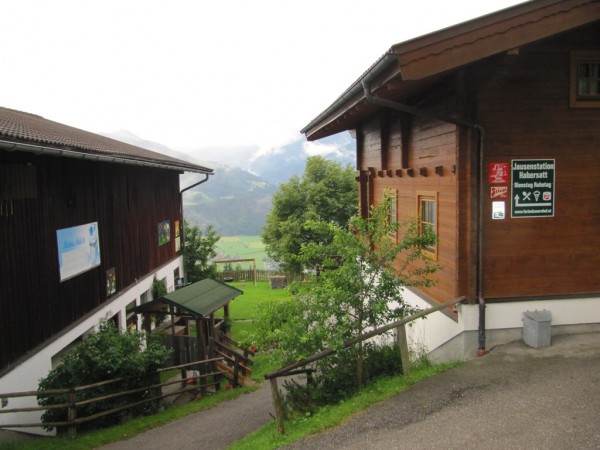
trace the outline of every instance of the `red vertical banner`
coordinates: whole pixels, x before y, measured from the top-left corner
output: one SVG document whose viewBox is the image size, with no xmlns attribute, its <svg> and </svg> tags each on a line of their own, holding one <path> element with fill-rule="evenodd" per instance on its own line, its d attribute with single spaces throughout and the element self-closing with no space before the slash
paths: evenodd
<svg viewBox="0 0 600 450">
<path fill-rule="evenodd" d="M 489 163 L 488 168 L 488 175 L 490 184 L 508 184 L 508 163 L 504 162 L 500 163 Z"/>
</svg>

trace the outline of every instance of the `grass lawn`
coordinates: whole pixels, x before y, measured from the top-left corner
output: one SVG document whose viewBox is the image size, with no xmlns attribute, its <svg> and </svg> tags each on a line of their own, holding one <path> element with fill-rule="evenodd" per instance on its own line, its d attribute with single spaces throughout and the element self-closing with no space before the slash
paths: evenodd
<svg viewBox="0 0 600 450">
<path fill-rule="evenodd" d="M 251 282 L 234 282 L 228 284 L 245 292 L 230 303 L 230 315 L 232 320 L 250 320 L 255 319 L 262 306 L 271 301 L 286 299 L 290 298 L 290 293 L 288 289 L 271 289 L 268 282 L 257 282 L 256 286 Z"/>
<path fill-rule="evenodd" d="M 229 259 L 247 259 L 256 258 L 256 266 L 258 270 L 263 270 L 264 266 L 263 261 L 266 256 L 265 247 L 261 240 L 260 236 L 231 236 L 229 237 L 221 237 L 217 243 L 216 248 L 219 254 L 227 255 Z M 247 262 L 239 263 L 239 264 L 242 269 L 251 269 L 251 263 Z M 238 263 L 234 263 L 233 264 L 234 268 Z"/>
<path fill-rule="evenodd" d="M 245 292 L 233 300 L 230 304 L 230 318 L 232 325 L 231 331 L 233 339 L 239 342 L 244 341 L 247 333 L 253 330 L 253 321 L 257 316 L 262 307 L 268 302 L 286 299 L 291 297 L 290 293 L 288 289 L 271 289 L 268 282 L 257 282 L 255 286 L 253 282 L 233 282 L 228 284 Z M 222 317 L 222 309 L 216 313 L 216 317 Z"/>
</svg>

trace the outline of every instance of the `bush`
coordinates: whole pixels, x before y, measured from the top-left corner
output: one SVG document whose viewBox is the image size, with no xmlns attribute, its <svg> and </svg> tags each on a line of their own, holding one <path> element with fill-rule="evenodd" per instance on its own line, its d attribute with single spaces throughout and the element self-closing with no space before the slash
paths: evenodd
<svg viewBox="0 0 600 450">
<path fill-rule="evenodd" d="M 77 393 L 77 401 L 89 399 L 152 385 L 157 383 L 158 377 L 155 371 L 164 364 L 171 351 L 159 342 L 159 336 L 136 332 L 120 333 L 113 322 L 101 322 L 98 330 L 86 338 L 72 351 L 66 355 L 61 365 L 51 371 L 48 376 L 40 381 L 38 390 L 61 389 L 82 386 L 120 377 L 131 377 L 122 381 L 83 391 Z M 155 394 L 148 390 L 91 403 L 77 408 L 77 417 L 85 417 L 149 398 Z M 151 401 L 78 426 L 78 430 L 87 430 L 114 425 L 129 417 L 148 414 L 158 411 L 161 401 Z M 38 405 L 43 406 L 68 403 L 68 394 L 45 394 L 38 392 Z M 47 410 L 42 417 L 42 423 L 67 421 L 67 408 Z M 64 427 L 57 427 L 58 434 L 64 431 Z M 52 430 L 53 426 L 44 426 L 48 430 Z"/>
<path fill-rule="evenodd" d="M 321 406 L 334 404 L 358 392 L 359 390 L 356 371 L 356 360 L 358 354 L 355 348 L 348 348 L 333 355 L 319 362 L 316 374 L 312 376 L 312 383 L 301 384 L 293 380 L 283 383 L 286 390 L 285 402 L 288 413 L 295 412 L 305 415 L 312 414 Z M 368 384 L 381 377 L 399 375 L 402 371 L 399 346 L 395 345 L 381 345 L 365 344 L 364 349 L 366 357 L 364 362 L 365 380 Z"/>
</svg>

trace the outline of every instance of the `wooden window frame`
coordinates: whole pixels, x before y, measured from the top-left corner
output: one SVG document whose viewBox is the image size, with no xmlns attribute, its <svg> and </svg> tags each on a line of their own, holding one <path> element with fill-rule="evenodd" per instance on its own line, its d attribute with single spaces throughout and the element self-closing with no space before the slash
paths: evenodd
<svg viewBox="0 0 600 450">
<path fill-rule="evenodd" d="M 386 195 L 390 197 L 390 202 L 388 210 L 387 219 L 390 224 L 398 222 L 398 190 L 394 189 L 386 189 Z M 388 234 L 388 237 L 397 243 L 398 236 L 398 232 L 397 230 L 393 232 L 391 230 Z"/>
<path fill-rule="evenodd" d="M 418 231 L 421 236 L 423 232 L 423 224 L 428 223 L 432 226 L 436 239 L 439 235 L 438 231 L 439 225 L 439 212 L 438 191 L 416 191 L 417 199 L 418 223 Z M 423 222 L 423 202 L 432 202 L 434 206 L 434 223 L 427 222 Z M 425 253 L 435 260 L 438 260 L 438 247 L 439 237 L 432 248 L 425 249 Z"/>
<path fill-rule="evenodd" d="M 581 79 L 579 76 L 579 66 L 583 63 L 596 64 L 600 65 L 600 51 L 587 50 L 589 51 L 571 51 L 570 74 L 570 107 L 575 108 L 600 108 L 600 85 L 598 95 L 590 95 L 580 94 L 579 89 L 579 83 Z M 600 84 L 600 80 L 597 82 Z"/>
</svg>

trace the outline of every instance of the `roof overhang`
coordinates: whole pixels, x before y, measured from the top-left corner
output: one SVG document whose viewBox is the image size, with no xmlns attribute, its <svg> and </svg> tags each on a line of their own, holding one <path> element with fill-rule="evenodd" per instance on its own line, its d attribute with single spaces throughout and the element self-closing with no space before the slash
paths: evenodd
<svg viewBox="0 0 600 450">
<path fill-rule="evenodd" d="M 169 170 L 174 170 L 180 172 L 192 172 L 212 175 L 215 173 L 212 169 L 182 161 L 172 160 L 174 161 L 155 160 L 147 157 L 141 158 L 136 158 L 128 155 L 110 154 L 106 154 L 88 151 L 81 149 L 63 148 L 46 145 L 21 142 L 17 140 L 0 140 L 0 149 L 8 151 L 18 151 L 31 153 L 39 155 L 47 155 L 81 159 L 92 161 L 105 162 L 159 168 Z"/>
<path fill-rule="evenodd" d="M 362 87 L 362 82 L 368 79 L 372 93 L 385 97 L 391 90 L 396 98 L 401 99 L 430 85 L 449 73 L 478 61 L 600 20 L 600 3 L 596 0 L 533 0 L 451 27 L 408 41 L 394 45 L 333 103 L 301 130 L 308 140 L 318 139 L 355 128 L 361 119 L 377 111 L 378 107 L 367 102 Z"/>
<path fill-rule="evenodd" d="M 161 310 L 165 306 L 172 306 L 177 308 L 179 314 L 189 315 L 195 318 L 203 318 L 209 316 L 216 311 L 227 304 L 232 300 L 244 292 L 236 288 L 212 279 L 206 279 L 182 288 L 151 301 L 138 306 L 132 310 L 135 314 L 144 313 L 155 313 Z"/>
</svg>

